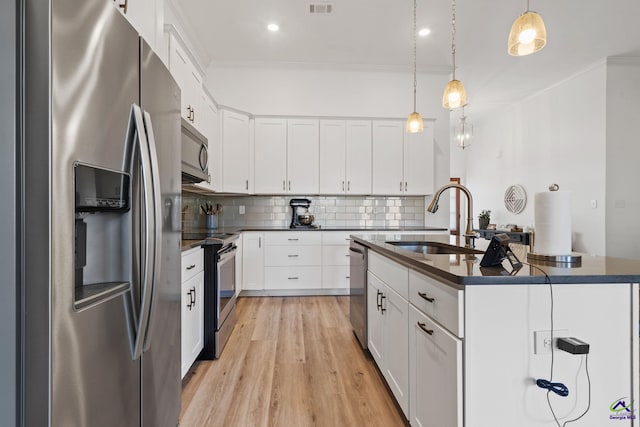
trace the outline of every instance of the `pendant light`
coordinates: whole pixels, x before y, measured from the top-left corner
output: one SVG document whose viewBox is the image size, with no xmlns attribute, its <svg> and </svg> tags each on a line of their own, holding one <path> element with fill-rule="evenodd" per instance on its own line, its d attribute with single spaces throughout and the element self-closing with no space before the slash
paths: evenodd
<svg viewBox="0 0 640 427">
<path fill-rule="evenodd" d="M 406 132 L 413 133 L 422 132 L 424 128 L 423 120 L 420 114 L 416 110 L 416 91 L 417 87 L 416 66 L 417 59 L 416 56 L 417 36 L 416 29 L 416 0 L 414 0 L 413 5 L 413 112 L 408 117 L 406 124 Z"/>
<path fill-rule="evenodd" d="M 546 29 L 541 16 L 535 12 L 529 10 L 529 0 L 527 0 L 527 10 L 515 20 L 511 28 L 508 41 L 508 53 L 513 56 L 524 56 L 541 50 L 546 44 Z"/>
<path fill-rule="evenodd" d="M 443 107 L 449 109 L 454 109 L 466 105 L 466 91 L 462 82 L 455 78 L 456 67 L 455 56 L 456 47 L 455 42 L 456 25 L 455 4 L 455 0 L 452 0 L 452 46 L 451 44 L 453 64 L 452 79 L 445 88 L 443 96 Z"/>
<path fill-rule="evenodd" d="M 473 125 L 467 121 L 464 111 L 464 106 L 463 106 L 459 124 L 455 127 L 454 132 L 454 137 L 457 144 L 463 150 L 471 144 L 471 140 L 473 136 Z"/>
</svg>

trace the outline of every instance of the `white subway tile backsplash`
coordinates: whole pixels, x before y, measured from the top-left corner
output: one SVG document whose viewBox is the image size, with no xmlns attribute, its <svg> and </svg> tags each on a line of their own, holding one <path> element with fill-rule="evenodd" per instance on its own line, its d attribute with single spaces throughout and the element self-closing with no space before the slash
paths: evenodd
<svg viewBox="0 0 640 427">
<path fill-rule="evenodd" d="M 206 203 L 219 204 L 222 208 L 219 218 L 219 226 L 254 226 L 287 227 L 291 220 L 290 198 L 308 197 L 312 202 L 309 210 L 315 217 L 315 223 L 323 227 L 342 226 L 394 227 L 403 226 L 424 226 L 425 208 L 425 197 L 331 196 L 206 196 L 184 192 L 182 201 L 183 211 L 183 229 L 205 228 L 205 217 L 199 208 Z M 239 206 L 245 206 L 245 214 L 239 215 Z"/>
</svg>

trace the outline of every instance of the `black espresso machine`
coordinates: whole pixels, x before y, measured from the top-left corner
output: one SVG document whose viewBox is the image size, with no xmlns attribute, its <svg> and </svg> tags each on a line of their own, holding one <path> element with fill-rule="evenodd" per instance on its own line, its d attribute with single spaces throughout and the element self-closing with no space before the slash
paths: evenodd
<svg viewBox="0 0 640 427">
<path fill-rule="evenodd" d="M 313 223 L 314 219 L 314 215 L 308 213 L 308 209 L 311 204 L 311 200 L 304 198 L 295 198 L 290 200 L 290 205 L 292 209 L 292 218 L 290 227 L 291 229 L 298 228 L 305 228 L 309 229 L 318 228 L 318 226 Z"/>
</svg>

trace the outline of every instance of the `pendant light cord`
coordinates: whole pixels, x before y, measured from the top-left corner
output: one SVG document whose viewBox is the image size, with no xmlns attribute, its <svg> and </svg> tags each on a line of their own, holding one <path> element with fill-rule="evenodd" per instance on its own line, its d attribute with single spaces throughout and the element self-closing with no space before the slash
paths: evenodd
<svg viewBox="0 0 640 427">
<path fill-rule="evenodd" d="M 416 24 L 416 6 L 417 0 L 414 0 L 413 15 L 413 75 L 414 79 L 413 84 L 413 95 L 414 100 L 413 107 L 413 111 L 416 112 L 417 111 L 416 106 L 416 97 L 417 83 L 417 79 L 416 75 L 417 75 L 416 69 L 417 65 L 417 58 L 416 53 L 417 47 Z"/>
<path fill-rule="evenodd" d="M 453 80 L 455 80 L 456 64 L 455 58 L 456 48 L 455 40 L 456 28 L 456 9 L 455 0 L 452 0 L 452 41 L 451 48 L 452 52 L 453 68 Z"/>
</svg>

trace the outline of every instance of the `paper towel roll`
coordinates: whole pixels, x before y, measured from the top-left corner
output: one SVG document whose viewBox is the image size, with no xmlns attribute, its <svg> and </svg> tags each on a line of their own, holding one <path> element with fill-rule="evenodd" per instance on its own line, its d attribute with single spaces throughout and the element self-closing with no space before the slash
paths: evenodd
<svg viewBox="0 0 640 427">
<path fill-rule="evenodd" d="M 535 229 L 534 252 L 541 255 L 570 255 L 572 250 L 571 205 L 571 196 L 570 192 L 562 191 L 548 191 L 550 192 L 535 193 L 534 202 L 534 225 Z"/>
</svg>

